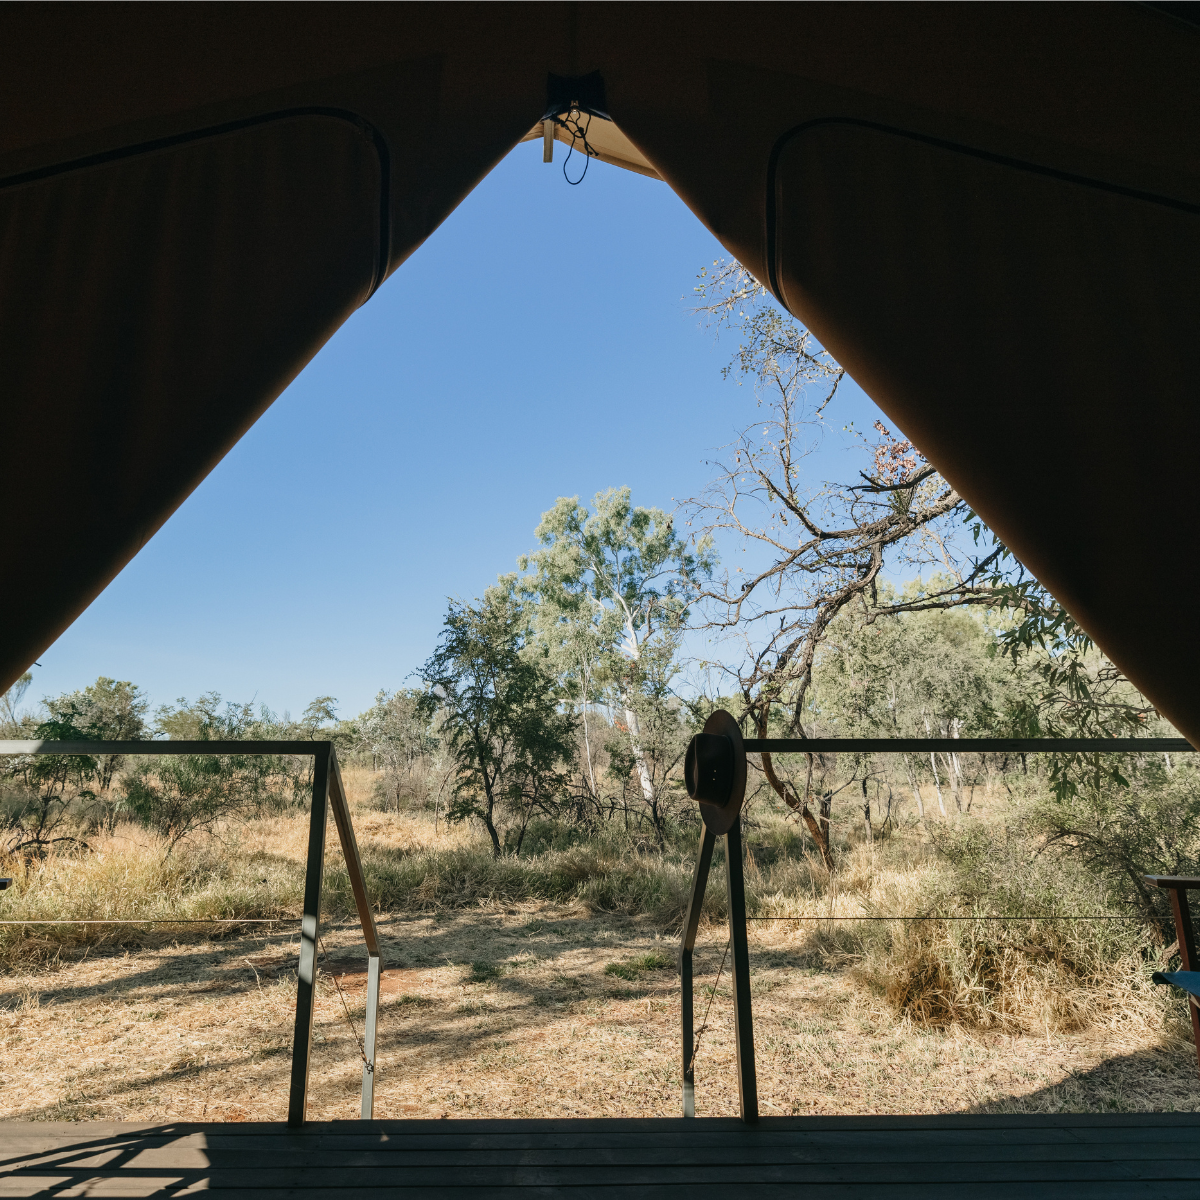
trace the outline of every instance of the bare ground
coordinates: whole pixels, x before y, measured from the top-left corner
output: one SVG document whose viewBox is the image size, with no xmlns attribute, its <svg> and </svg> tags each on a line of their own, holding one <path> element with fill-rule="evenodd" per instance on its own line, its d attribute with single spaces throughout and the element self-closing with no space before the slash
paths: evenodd
<svg viewBox="0 0 1200 1200">
<path fill-rule="evenodd" d="M 381 919 L 385 958 L 375 1110 L 378 1117 L 536 1117 L 677 1115 L 679 1110 L 678 976 L 672 967 L 636 969 L 636 960 L 675 957 L 675 939 L 646 924 L 542 905 Z M 0 1120 L 280 1120 L 285 1115 L 294 1001 L 296 942 L 289 930 L 213 941 L 172 942 L 127 953 L 105 948 L 40 967 L 6 971 L 0 983 Z M 1125 1111 L 1200 1111 L 1200 1075 L 1187 1031 L 1116 1016 L 1081 1033 L 1022 1035 L 918 1028 L 903 1020 L 847 970 L 813 968 L 802 930 L 774 924 L 753 928 L 751 944 L 760 1101 L 763 1114 L 842 1113 Z M 357 1031 L 362 1031 L 365 953 L 355 929 L 326 931 L 309 1110 L 312 1119 L 356 1118 L 362 1065 L 336 980 Z M 731 999 L 726 974 L 717 989 L 697 1060 L 697 1112 L 705 1116 L 737 1113 Z M 697 956 L 697 1018 L 702 1017 L 724 944 L 723 929 L 703 929 Z"/>
</svg>

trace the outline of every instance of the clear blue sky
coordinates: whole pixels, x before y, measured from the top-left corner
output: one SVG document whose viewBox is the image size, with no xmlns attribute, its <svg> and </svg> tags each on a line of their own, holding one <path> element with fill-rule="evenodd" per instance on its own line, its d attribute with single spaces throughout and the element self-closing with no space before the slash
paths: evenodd
<svg viewBox="0 0 1200 1200">
<path fill-rule="evenodd" d="M 555 498 L 629 484 L 636 503 L 673 508 L 672 498 L 696 494 L 709 476 L 703 461 L 754 418 L 753 393 L 720 378 L 733 345 L 701 329 L 686 300 L 698 271 L 724 251 L 664 184 L 595 162 L 582 185 L 571 188 L 534 142 L 518 147 L 345 326 L 127 568 L 42 658 L 26 701 L 83 686 L 101 675 L 134 681 L 157 703 L 210 690 L 297 714 L 315 694 L 333 694 L 344 717 L 367 707 L 380 687 L 401 687 L 433 648 L 449 594 L 473 598 L 534 544 L 533 529 Z M 875 407 L 853 388 L 846 413 L 868 426 Z"/>
</svg>

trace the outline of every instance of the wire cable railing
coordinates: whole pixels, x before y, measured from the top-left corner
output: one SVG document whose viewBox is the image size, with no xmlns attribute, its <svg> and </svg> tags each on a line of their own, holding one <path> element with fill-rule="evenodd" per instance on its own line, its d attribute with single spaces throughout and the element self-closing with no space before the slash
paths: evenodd
<svg viewBox="0 0 1200 1200">
<path fill-rule="evenodd" d="M 363 1062 L 360 1116 L 366 1121 L 373 1117 L 377 1022 L 381 974 L 380 946 L 373 912 L 367 895 L 361 860 L 334 745 L 328 741 L 282 741 L 184 740 L 154 741 L 0 741 L 0 755 L 85 755 L 108 754 L 152 756 L 292 756 L 313 758 L 313 777 L 300 934 L 296 1007 L 288 1102 L 288 1126 L 297 1127 L 305 1124 L 315 1010 L 318 948 L 323 881 L 324 855 L 329 814 L 332 810 L 368 955 L 365 1030 L 359 1047 Z M 205 923 L 278 924 L 298 918 L 203 919 Z M 50 924 L 138 924 L 161 923 L 120 918 L 105 921 L 71 920 L 44 922 Z M 198 924 L 199 920 L 165 918 L 161 924 Z M 42 924 L 34 921 L 13 921 L 4 924 Z"/>
<path fill-rule="evenodd" d="M 865 914 L 861 915 L 747 916 L 745 899 L 740 814 L 746 793 L 747 753 L 795 754 L 940 753 L 1191 753 L 1196 749 L 1184 738 L 743 738 L 737 721 L 727 711 L 716 710 L 689 744 L 685 759 L 685 781 L 688 795 L 699 804 L 703 827 L 680 947 L 682 1083 L 682 1116 L 695 1117 L 695 1064 L 699 1041 L 694 1027 L 693 964 L 695 943 L 716 839 L 724 836 L 729 943 L 732 960 L 734 1026 L 740 1115 L 745 1123 L 757 1122 L 758 1114 L 747 931 L 749 921 L 777 921 L 1076 920 L 1132 920 L 1134 915 L 1031 914 L 991 916 Z M 1176 898 L 1176 925 L 1191 927 L 1184 908 Z M 1200 1054 L 1200 1018 L 1193 1009 L 1193 1024 Z M 1195 952 L 1183 951 L 1184 964 L 1195 961 Z M 1177 886 L 1173 898 L 1184 893 Z"/>
</svg>

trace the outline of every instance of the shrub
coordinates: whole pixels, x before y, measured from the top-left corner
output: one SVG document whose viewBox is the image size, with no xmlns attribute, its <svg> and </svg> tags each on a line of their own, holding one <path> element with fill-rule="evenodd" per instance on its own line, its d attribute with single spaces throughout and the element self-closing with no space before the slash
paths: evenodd
<svg viewBox="0 0 1200 1200">
<path fill-rule="evenodd" d="M 139 823 L 166 838 L 169 852 L 181 839 L 201 829 L 209 830 L 224 819 L 254 815 L 265 808 L 285 803 L 287 798 L 281 785 L 290 782 L 294 771 L 281 759 L 263 756 L 173 755 L 140 758 L 118 784 L 125 808 Z"/>
</svg>

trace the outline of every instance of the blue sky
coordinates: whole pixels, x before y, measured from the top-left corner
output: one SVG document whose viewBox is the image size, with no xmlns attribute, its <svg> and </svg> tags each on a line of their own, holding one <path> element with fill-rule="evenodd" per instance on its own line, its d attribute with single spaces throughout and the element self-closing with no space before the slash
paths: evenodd
<svg viewBox="0 0 1200 1200">
<path fill-rule="evenodd" d="M 27 701 L 83 686 L 101 675 L 134 681 L 158 703 L 211 690 L 296 713 L 317 693 L 337 696 L 344 717 L 365 709 L 378 689 L 402 687 L 434 646 L 448 595 L 475 596 L 534 544 L 533 529 L 556 498 L 628 483 L 636 503 L 673 508 L 672 498 L 696 494 L 710 475 L 703 462 L 754 418 L 753 393 L 720 378 L 734 345 L 701 329 L 686 300 L 698 271 L 724 251 L 665 184 L 595 162 L 582 185 L 571 188 L 534 142 L 517 147 L 342 329 L 127 568 L 41 659 Z M 845 415 L 867 427 L 876 409 L 857 388 L 849 390 Z"/>
</svg>

